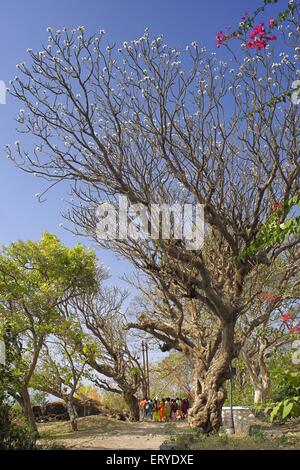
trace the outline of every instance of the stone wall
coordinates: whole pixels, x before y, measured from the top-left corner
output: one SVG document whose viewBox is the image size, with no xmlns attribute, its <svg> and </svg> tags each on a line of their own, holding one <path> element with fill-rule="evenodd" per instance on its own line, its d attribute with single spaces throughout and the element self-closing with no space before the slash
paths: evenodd
<svg viewBox="0 0 300 470">
<path fill-rule="evenodd" d="M 128 414 L 126 411 L 114 410 L 108 408 L 91 399 L 84 401 L 85 402 L 75 399 L 75 406 L 78 417 L 81 417 L 100 414 L 104 416 L 114 418 L 120 420 L 124 420 L 128 419 Z M 69 419 L 65 403 L 62 401 L 58 401 L 54 402 L 50 402 L 43 406 L 33 406 L 33 412 L 37 421 L 39 422 L 54 421 L 68 421 Z"/>
</svg>

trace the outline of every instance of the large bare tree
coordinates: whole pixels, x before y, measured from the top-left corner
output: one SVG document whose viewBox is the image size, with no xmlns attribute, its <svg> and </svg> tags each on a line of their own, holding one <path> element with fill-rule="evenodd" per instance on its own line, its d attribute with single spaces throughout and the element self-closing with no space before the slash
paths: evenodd
<svg viewBox="0 0 300 470">
<path fill-rule="evenodd" d="M 37 52 L 29 50 L 30 64 L 19 64 L 20 76 L 13 81 L 11 91 L 23 104 L 18 117 L 23 132 L 29 132 L 36 140 L 36 147 L 30 152 L 24 151 L 20 143 L 16 142 L 16 151 L 8 150 L 8 154 L 22 170 L 47 178 L 50 186 L 65 180 L 70 181 L 74 198 L 68 216 L 80 233 L 88 234 L 127 258 L 154 281 L 159 289 L 165 293 L 171 308 L 169 317 L 152 328 L 153 317 L 144 318 L 143 326 L 169 336 L 170 328 L 176 330 L 176 337 L 182 340 L 185 311 L 181 307 L 184 300 L 194 303 L 197 310 L 205 305 L 217 336 L 212 336 L 209 367 L 203 367 L 201 355 L 195 362 L 195 373 L 198 377 L 195 400 L 190 416 L 191 424 L 202 428 L 206 432 L 217 432 L 221 421 L 221 410 L 225 397 L 223 386 L 231 360 L 238 354 L 242 342 L 235 335 L 236 324 L 246 312 L 251 299 L 245 286 L 250 282 L 260 264 L 271 270 L 274 262 L 285 250 L 299 242 L 296 236 L 241 259 L 238 255 L 256 241 L 262 226 L 276 204 L 286 202 L 299 191 L 299 107 L 286 100 L 276 105 L 276 97 L 291 88 L 296 76 L 296 64 L 284 51 L 281 56 L 276 47 L 253 51 L 244 44 L 240 52 L 228 56 L 227 61 L 220 60 L 216 53 L 209 54 L 193 42 L 185 54 L 165 44 L 162 36 L 151 38 L 147 29 L 140 39 L 122 45 L 120 49 L 106 41 L 103 30 L 93 37 L 88 36 L 82 26 L 70 32 L 49 30 L 48 46 Z M 210 229 L 207 251 L 188 250 L 184 241 L 172 239 L 136 240 L 130 237 L 106 244 L 97 237 L 97 206 L 104 196 L 114 204 L 118 195 L 126 195 L 130 203 L 144 203 L 148 209 L 151 203 L 199 203 L 204 205 L 206 226 Z M 296 9 L 293 18 L 288 18 L 295 45 L 299 39 L 298 14 Z M 283 209 L 282 222 L 288 213 Z M 171 313 L 174 305 L 177 313 Z"/>
</svg>

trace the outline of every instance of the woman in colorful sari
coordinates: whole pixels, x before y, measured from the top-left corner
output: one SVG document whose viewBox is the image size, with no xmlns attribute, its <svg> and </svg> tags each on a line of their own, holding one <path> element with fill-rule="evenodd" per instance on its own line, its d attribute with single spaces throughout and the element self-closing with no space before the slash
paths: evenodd
<svg viewBox="0 0 300 470">
<path fill-rule="evenodd" d="M 146 406 L 145 405 L 146 420 L 149 421 L 151 420 L 152 416 L 152 401 L 150 400 L 148 400 Z"/>
<path fill-rule="evenodd" d="M 171 417 L 172 421 L 176 421 L 176 417 L 177 407 L 176 400 L 172 399 L 171 402 Z"/>
<path fill-rule="evenodd" d="M 167 398 L 165 400 L 165 413 L 166 421 L 170 420 L 171 415 L 171 411 L 170 400 L 171 399 Z"/>
<path fill-rule="evenodd" d="M 165 401 L 166 400 L 162 399 L 158 407 L 159 416 L 159 420 L 160 422 L 164 422 L 166 420 L 165 409 Z"/>
<path fill-rule="evenodd" d="M 158 401 L 156 400 L 154 400 L 152 410 L 152 419 L 154 422 L 158 422 L 159 420 L 158 403 Z"/>
</svg>

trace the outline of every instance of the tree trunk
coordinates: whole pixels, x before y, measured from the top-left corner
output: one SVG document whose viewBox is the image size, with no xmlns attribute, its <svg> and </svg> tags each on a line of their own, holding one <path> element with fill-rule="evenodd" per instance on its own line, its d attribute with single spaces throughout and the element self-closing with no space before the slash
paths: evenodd
<svg viewBox="0 0 300 470">
<path fill-rule="evenodd" d="M 226 392 L 223 384 L 225 380 L 221 379 L 222 372 L 225 372 L 223 367 L 220 367 L 218 373 L 216 370 L 216 375 L 212 375 L 208 372 L 206 377 L 200 377 L 198 381 L 201 391 L 196 394 L 193 405 L 189 413 L 189 424 L 193 427 L 201 428 L 205 434 L 213 433 L 217 433 L 222 423 L 222 407 L 226 398 Z"/>
<path fill-rule="evenodd" d="M 31 404 L 30 396 L 27 388 L 23 388 L 21 395 L 22 399 L 22 405 L 23 411 L 25 415 L 29 426 L 32 431 L 38 434 L 38 430 Z"/>
<path fill-rule="evenodd" d="M 42 346 L 44 338 L 43 333 L 37 338 L 35 338 L 34 347 L 34 351 L 31 363 L 29 368 L 24 378 L 22 389 L 20 394 L 21 396 L 22 408 L 28 422 L 30 429 L 38 435 L 38 431 L 37 426 L 32 408 L 30 397 L 28 390 L 29 384 L 35 369 Z"/>
<path fill-rule="evenodd" d="M 242 355 L 243 359 L 249 373 L 250 379 L 253 389 L 253 400 L 255 405 L 262 404 L 265 400 L 271 385 L 271 382 L 269 372 L 261 368 L 260 363 L 254 363 L 252 364 L 245 354 Z"/>
<path fill-rule="evenodd" d="M 254 393 L 254 404 L 259 404 L 263 403 L 266 399 L 269 390 L 271 385 L 271 382 L 269 376 L 265 376 L 260 378 L 260 380 L 255 382 L 253 380 L 252 382 Z"/>
<path fill-rule="evenodd" d="M 130 414 L 130 420 L 133 421 L 139 421 L 139 414 L 140 416 L 139 409 L 139 403 L 137 397 L 133 394 L 128 393 L 124 393 L 124 399 L 129 408 Z"/>
<path fill-rule="evenodd" d="M 194 403 L 189 412 L 189 424 L 193 427 L 201 428 L 205 434 L 214 434 L 218 432 L 222 422 L 222 409 L 226 396 L 226 391 L 224 385 L 229 376 L 229 366 L 233 356 L 233 340 L 234 328 L 233 324 L 226 324 L 224 327 L 222 341 L 220 347 L 215 356 L 207 366 L 199 356 L 195 361 L 195 374 Z"/>
<path fill-rule="evenodd" d="M 254 352 L 251 353 L 251 348 L 247 352 L 247 349 L 242 350 L 241 356 L 245 364 L 249 374 L 250 379 L 253 389 L 254 403 L 255 405 L 263 403 L 266 399 L 269 390 L 271 386 L 271 380 L 269 371 L 266 362 L 266 351 L 268 344 L 265 338 L 261 338 L 260 343 Z"/>
<path fill-rule="evenodd" d="M 73 431 L 78 431 L 77 418 L 78 415 L 77 414 L 75 406 L 73 402 L 73 398 L 71 397 L 66 397 L 65 400 L 66 405 L 70 421 L 71 426 Z"/>
<path fill-rule="evenodd" d="M 264 396 L 263 391 L 261 387 L 256 385 L 253 386 L 254 392 L 254 403 L 255 405 L 263 403 L 264 399 Z"/>
</svg>

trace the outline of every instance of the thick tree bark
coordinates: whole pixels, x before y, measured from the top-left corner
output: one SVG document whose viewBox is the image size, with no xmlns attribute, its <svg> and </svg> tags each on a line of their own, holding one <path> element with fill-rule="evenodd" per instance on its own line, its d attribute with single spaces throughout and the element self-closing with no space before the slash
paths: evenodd
<svg viewBox="0 0 300 470">
<path fill-rule="evenodd" d="M 32 408 L 30 397 L 27 387 L 24 387 L 21 393 L 22 404 L 22 408 L 27 420 L 29 426 L 32 431 L 38 434 L 38 430 L 34 415 Z"/>
<path fill-rule="evenodd" d="M 138 400 L 136 396 L 130 393 L 124 393 L 124 399 L 129 408 L 130 414 L 130 420 L 133 421 L 139 421 L 139 404 Z"/>
<path fill-rule="evenodd" d="M 226 391 L 224 386 L 225 382 L 229 377 L 229 366 L 233 356 L 234 324 L 226 324 L 224 327 L 220 349 L 212 360 L 208 365 L 204 363 L 203 358 L 199 357 L 195 360 L 195 374 L 194 403 L 189 413 L 189 424 L 193 427 L 201 428 L 205 434 L 213 434 L 218 432 L 222 422 L 222 409 L 226 396 Z"/>
<path fill-rule="evenodd" d="M 222 407 L 226 397 L 225 389 L 214 381 L 210 382 L 206 381 L 201 393 L 195 397 L 195 400 L 189 414 L 189 422 L 192 427 L 198 427 L 202 429 L 205 434 L 213 433 L 217 433 L 222 423 Z"/>
</svg>

